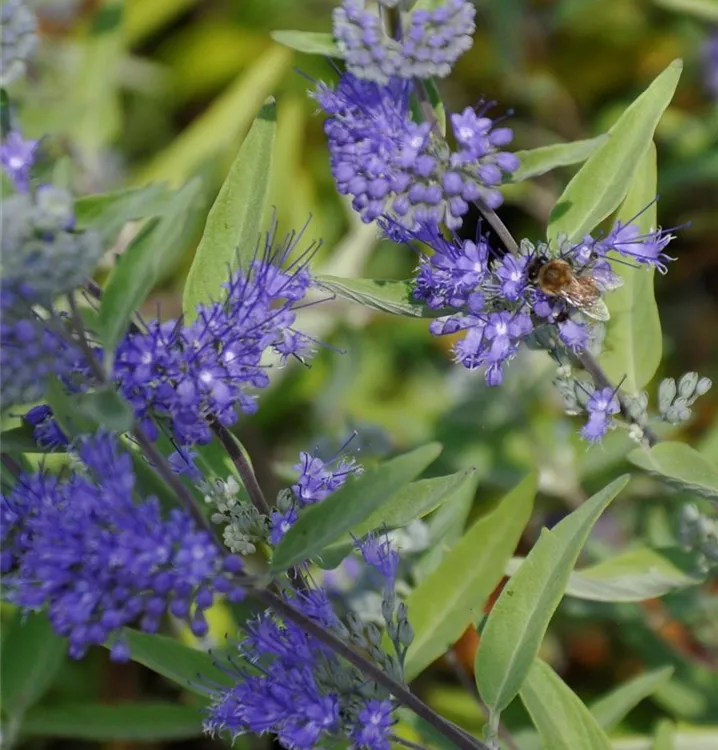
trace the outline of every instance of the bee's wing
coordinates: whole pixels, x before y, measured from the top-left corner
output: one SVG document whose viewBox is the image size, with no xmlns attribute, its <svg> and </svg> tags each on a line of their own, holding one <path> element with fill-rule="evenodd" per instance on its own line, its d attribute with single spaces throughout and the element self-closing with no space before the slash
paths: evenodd
<svg viewBox="0 0 718 750">
<path fill-rule="evenodd" d="M 573 287 L 563 291 L 561 295 L 569 304 L 593 319 L 604 322 L 610 320 L 610 313 L 605 303 L 598 294 L 587 294 L 586 291 L 574 285 Z"/>
</svg>

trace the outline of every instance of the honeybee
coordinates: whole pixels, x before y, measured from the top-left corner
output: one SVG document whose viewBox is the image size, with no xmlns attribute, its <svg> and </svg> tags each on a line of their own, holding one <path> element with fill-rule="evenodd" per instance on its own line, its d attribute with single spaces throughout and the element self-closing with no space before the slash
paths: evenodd
<svg viewBox="0 0 718 750">
<path fill-rule="evenodd" d="M 544 257 L 537 257 L 532 263 L 529 269 L 529 278 L 534 281 L 540 290 L 548 296 L 557 296 L 562 298 L 570 305 L 590 317 L 600 321 L 607 321 L 610 317 L 608 309 L 601 297 L 601 290 L 595 279 L 591 276 L 589 267 L 576 273 L 567 261 L 560 259 L 548 259 Z"/>
</svg>

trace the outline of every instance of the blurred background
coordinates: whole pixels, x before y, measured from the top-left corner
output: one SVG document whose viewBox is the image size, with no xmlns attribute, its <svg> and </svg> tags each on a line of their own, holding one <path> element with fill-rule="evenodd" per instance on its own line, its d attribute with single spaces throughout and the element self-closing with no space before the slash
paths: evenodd
<svg viewBox="0 0 718 750">
<path fill-rule="evenodd" d="M 29 79 L 14 96 L 26 136 L 44 137 L 48 158 L 71 157 L 73 184 L 78 193 L 106 192 L 157 180 L 177 186 L 197 175 L 203 184 L 190 229 L 144 312 L 170 318 L 180 312 L 182 285 L 209 208 L 253 118 L 267 94 L 277 97 L 279 116 L 272 194 L 282 232 L 302 228 L 311 216 L 305 237 L 323 241 L 314 263 L 326 274 L 402 279 L 410 276 L 418 260 L 411 250 L 377 240 L 376 229 L 360 224 L 337 194 L 329 169 L 321 118 L 307 92 L 317 80 L 335 80 L 336 72 L 327 60 L 291 52 L 270 40 L 272 29 L 330 31 L 333 0 L 35 0 L 43 39 Z M 664 362 L 656 380 L 694 370 L 715 380 L 718 372 L 718 53 L 710 18 L 718 18 L 715 0 L 477 0 L 476 43 L 440 87 L 449 112 L 485 99 L 497 101 L 493 114 L 510 111 L 517 150 L 584 138 L 604 132 L 624 109 L 674 57 L 685 59 L 679 90 L 657 131 L 660 201 L 657 214 L 663 227 L 681 227 L 670 250 L 678 260 L 656 284 L 664 338 Z M 507 381 L 498 391 L 485 388 L 482 377 L 452 365 L 449 341 L 429 337 L 426 321 L 392 317 L 338 301 L 304 313 L 299 327 L 327 343 L 308 369 L 294 366 L 278 371 L 257 415 L 242 421 L 239 431 L 270 494 L 280 488 L 299 450 L 316 451 L 326 459 L 357 430 L 348 450 L 366 465 L 389 453 L 438 439 L 445 450 L 430 472 L 439 475 L 475 465 L 482 478 L 468 518 L 482 513 L 533 465 L 539 466 L 541 494 L 521 552 L 526 553 L 542 525 L 551 524 L 629 466 L 623 458 L 632 445 L 622 432 L 613 432 L 601 446 L 590 449 L 576 437 L 580 423 L 565 416 L 552 382 L 556 367 L 543 353 L 526 353 L 510 366 Z M 648 732 L 661 716 L 697 725 L 718 723 L 718 590 L 709 583 L 644 605 L 613 605 L 564 600 L 543 654 L 587 701 L 644 669 L 672 663 L 677 677 L 631 714 L 625 732 Z M 163 699 L 177 694 L 167 683 L 136 665 L 111 665 L 100 649 L 82 663 L 65 662 L 43 702 L 49 706 L 99 697 L 109 702 Z M 658 546 L 673 539 L 673 508 L 682 497 L 646 477 L 640 477 L 599 528 L 587 555 L 628 547 L 636 535 Z M 507 188 L 500 215 L 516 236 L 541 239 L 550 210 L 575 167 Z M 482 715 L 448 663 L 436 663 L 415 688 L 439 710 L 471 731 L 480 731 Z M 718 462 L 718 401 L 710 393 L 697 403 L 693 423 L 675 434 Z M 131 750 L 133 742 L 81 743 L 74 739 L 28 739 L 27 747 L 80 747 Z M 470 672 L 478 636 L 472 629 L 456 647 L 457 660 Z M 151 746 L 191 750 L 221 746 L 210 739 L 188 737 Z M 213 628 L 215 642 L 233 627 L 220 611 Z M 514 705 L 506 718 L 520 728 L 528 719 Z M 112 252 L 121 252 L 137 228 L 129 227 Z"/>
</svg>

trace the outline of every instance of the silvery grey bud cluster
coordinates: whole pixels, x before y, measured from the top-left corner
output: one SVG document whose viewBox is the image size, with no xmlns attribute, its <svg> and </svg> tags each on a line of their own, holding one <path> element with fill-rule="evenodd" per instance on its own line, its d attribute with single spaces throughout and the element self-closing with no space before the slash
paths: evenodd
<svg viewBox="0 0 718 750">
<path fill-rule="evenodd" d="M 706 377 L 701 377 L 695 372 L 687 372 L 677 382 L 672 378 L 666 378 L 660 384 L 658 394 L 658 407 L 661 418 L 670 424 L 679 424 L 688 421 L 692 415 L 691 407 L 699 397 L 708 392 L 712 386 L 712 381 Z"/>
<path fill-rule="evenodd" d="M 688 503 L 681 508 L 679 522 L 678 536 L 681 543 L 684 548 L 698 551 L 701 556 L 701 564 L 704 572 L 718 564 L 718 519 L 709 516 L 700 510 L 696 504 Z"/>
<path fill-rule="evenodd" d="M 648 419 L 648 411 L 649 397 L 647 391 L 643 391 L 635 395 L 624 395 L 624 402 L 627 414 L 633 424 L 642 427 L 646 426 Z"/>
<path fill-rule="evenodd" d="M 94 231 L 74 231 L 74 200 L 65 189 L 49 185 L 39 187 L 34 196 L 27 194 L 12 195 L 4 201 L 2 216 L 2 240 L 1 249 L 3 282 L 11 288 L 17 289 L 28 303 L 49 306 L 57 296 L 71 291 L 82 285 L 91 274 L 104 252 L 100 236 Z"/>
<path fill-rule="evenodd" d="M 225 544 L 232 553 L 242 555 L 248 555 L 256 552 L 256 545 L 266 539 L 267 535 L 266 517 L 261 515 L 254 506 L 249 503 L 242 503 L 239 496 L 240 486 L 235 477 L 231 476 L 225 481 L 218 479 L 212 482 L 202 482 L 199 488 L 203 491 L 205 503 L 215 505 L 215 511 L 211 517 L 211 521 L 216 524 L 226 524 L 223 533 L 223 539 Z"/>
<path fill-rule="evenodd" d="M 34 54 L 38 42 L 37 31 L 37 20 L 33 11 L 21 0 L 5 0 L 0 7 L 0 86 L 5 87 L 22 78 L 26 72 L 28 62 Z"/>
<path fill-rule="evenodd" d="M 563 366 L 558 368 L 556 377 L 553 382 L 561 396 L 563 401 L 566 414 L 574 416 L 580 413 L 588 398 L 573 375 L 570 367 Z M 578 401 L 580 397 L 584 400 L 582 402 Z"/>
</svg>

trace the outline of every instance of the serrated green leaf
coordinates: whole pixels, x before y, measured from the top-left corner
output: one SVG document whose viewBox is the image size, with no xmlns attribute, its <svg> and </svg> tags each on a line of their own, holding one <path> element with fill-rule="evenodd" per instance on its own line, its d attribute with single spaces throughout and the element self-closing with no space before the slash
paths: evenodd
<svg viewBox="0 0 718 750">
<path fill-rule="evenodd" d="M 355 546 L 352 537 L 360 538 L 376 528 L 396 529 L 408 525 L 411 521 L 423 517 L 445 503 L 450 502 L 454 496 L 463 494 L 468 486 L 476 487 L 477 473 L 473 468 L 455 474 L 419 480 L 411 483 L 397 492 L 388 502 L 381 506 L 368 518 L 353 528 L 345 538 L 330 545 L 321 551 L 321 567 L 331 569 L 337 566 Z"/>
<path fill-rule="evenodd" d="M 56 634 L 44 613 L 25 615 L 17 610 L 10 624 L 4 627 L 0 665 L 0 681 L 2 685 L 2 709 L 14 726 L 19 727 L 24 713 L 39 700 L 52 683 L 60 668 L 67 652 L 67 643 L 65 639 Z"/>
<path fill-rule="evenodd" d="M 636 268 L 633 264 L 627 265 L 624 259 L 612 254 L 619 261 L 613 263 L 613 269 L 624 281 L 623 286 L 605 296 L 605 300 L 611 316 L 606 325 L 606 336 L 600 356 L 600 362 L 609 379 L 615 382 L 622 381 L 622 388 L 635 395 L 650 382 L 660 364 L 662 356 L 662 339 L 660 319 L 653 289 L 654 268 Z M 657 192 L 656 146 L 651 143 L 636 171 L 627 196 L 615 217 L 624 224 L 630 221 L 641 229 L 642 234 L 647 234 L 656 229 L 657 223 L 656 203 L 646 208 L 655 199 Z"/>
<path fill-rule="evenodd" d="M 649 449 L 639 448 L 629 452 L 628 459 L 631 463 L 681 489 L 696 492 L 707 498 L 718 498 L 718 467 L 704 456 L 685 443 L 675 442 L 662 442 Z"/>
<path fill-rule="evenodd" d="M 319 274 L 315 279 L 321 287 L 341 297 L 352 301 L 369 308 L 395 315 L 414 317 L 435 317 L 441 313 L 430 309 L 413 298 L 413 282 L 409 280 L 386 280 L 362 278 L 353 279 Z"/>
<path fill-rule="evenodd" d="M 57 706 L 34 709 L 27 714 L 22 733 L 23 737 L 51 737 L 98 742 L 121 741 L 150 742 L 188 739 L 202 735 L 202 714 L 199 708 L 159 702 L 146 702 L 140 703 L 122 703 L 114 705 L 96 704 L 62 704 Z"/>
<path fill-rule="evenodd" d="M 441 445 L 432 443 L 392 459 L 366 472 L 358 477 L 350 477 L 344 486 L 320 503 L 305 509 L 294 526 L 290 529 L 275 550 L 272 562 L 272 571 L 279 572 L 320 553 L 323 549 L 368 518 L 435 460 L 441 452 Z"/>
<path fill-rule="evenodd" d="M 672 665 L 646 672 L 622 684 L 590 705 L 589 710 L 600 726 L 608 732 L 615 727 L 641 702 L 669 681 L 674 671 Z"/>
<path fill-rule="evenodd" d="M 544 747 L 553 750 L 613 750 L 611 742 L 605 733 L 580 699 L 545 662 L 536 659 L 532 665 L 520 690 L 520 697 L 541 737 Z"/>
<path fill-rule="evenodd" d="M 189 322 L 195 319 L 197 304 L 211 302 L 219 297 L 222 283 L 240 266 L 248 266 L 255 254 L 263 228 L 261 222 L 269 190 L 273 147 L 276 129 L 276 104 L 273 100 L 264 106 L 252 126 L 208 215 L 204 231 L 186 281 L 183 296 L 183 310 Z"/>
<path fill-rule="evenodd" d="M 152 290 L 164 268 L 174 254 L 184 250 L 182 236 L 193 205 L 196 201 L 201 185 L 200 179 L 194 179 L 173 195 L 171 203 L 165 207 L 161 219 L 152 219 L 136 236 L 123 254 L 119 256 L 104 288 L 99 316 L 100 334 L 106 349 L 112 351 L 122 336 L 132 315 Z"/>
<path fill-rule="evenodd" d="M 173 185 L 181 184 L 194 175 L 201 165 L 214 156 L 232 147 L 238 137 L 245 132 L 264 102 L 280 82 L 292 59 L 292 52 L 278 46 L 272 46 L 251 67 L 247 69 L 194 121 L 144 168 L 136 177 L 136 182 L 143 183 L 166 179 Z"/>
<path fill-rule="evenodd" d="M 609 134 L 603 134 L 594 138 L 563 143 L 515 152 L 516 156 L 520 159 L 520 167 L 511 177 L 510 182 L 514 183 L 542 175 L 557 168 L 584 162 L 601 146 L 609 140 Z"/>
<path fill-rule="evenodd" d="M 155 183 L 136 188 L 130 188 L 115 192 L 78 198 L 75 203 L 76 225 L 78 229 L 87 229 L 91 227 L 98 231 L 107 246 L 112 243 L 127 222 L 161 215 L 172 201 L 173 193 L 169 191 L 166 184 Z"/>
<path fill-rule="evenodd" d="M 625 111 L 609 132 L 609 140 L 597 149 L 569 183 L 552 212 L 547 233 L 550 240 L 555 242 L 559 235 L 564 234 L 572 241 L 579 240 L 615 210 L 627 194 L 635 172 L 652 140 L 658 121 L 671 100 L 682 70 L 682 62 L 675 59 Z"/>
<path fill-rule="evenodd" d="M 544 528 L 538 541 L 519 570 L 505 587 L 488 617 L 476 655 L 475 670 L 477 686 L 484 701 L 496 715 L 504 710 L 517 694 L 538 652 L 552 616 L 559 604 L 578 556 L 594 524 L 603 511 L 629 481 L 629 476 L 623 476 L 612 482 L 550 530 Z"/>
<path fill-rule="evenodd" d="M 682 13 L 695 15 L 710 22 L 718 22 L 718 2 L 715 0 L 654 0 L 655 3 L 667 9 Z"/>
<path fill-rule="evenodd" d="M 327 56 L 340 59 L 343 57 L 338 48 L 331 33 L 321 32 L 312 32 L 293 30 L 276 30 L 269 33 L 271 38 L 275 41 L 289 48 L 306 54 Z"/>
<path fill-rule="evenodd" d="M 514 551 L 530 517 L 537 488 L 537 474 L 533 472 L 503 498 L 495 510 L 477 521 L 442 560 L 438 567 L 415 588 L 406 599 L 410 620 L 415 636 L 406 656 L 405 679 L 409 682 L 450 647 L 461 635 L 469 624 L 478 622 L 484 603 L 504 575 L 504 566 Z"/>
<path fill-rule="evenodd" d="M 231 687 L 234 683 L 232 677 L 216 665 L 222 658 L 222 654 L 213 654 L 188 647 L 168 637 L 125 628 L 123 634 L 129 645 L 132 660 L 142 665 L 198 695 L 210 696 L 216 689 L 217 685 Z"/>
<path fill-rule="evenodd" d="M 677 548 L 651 549 L 643 547 L 627 551 L 589 567 L 571 573 L 566 589 L 565 595 L 589 601 L 618 602 L 636 602 L 656 598 L 676 590 L 696 585 L 704 579 L 696 573 L 692 556 Z M 514 575 L 523 562 L 523 558 L 512 558 L 506 568 L 506 575 Z"/>
</svg>

